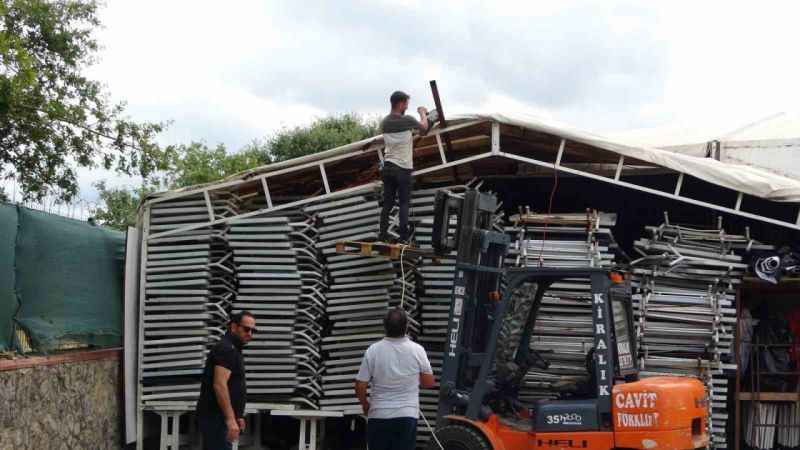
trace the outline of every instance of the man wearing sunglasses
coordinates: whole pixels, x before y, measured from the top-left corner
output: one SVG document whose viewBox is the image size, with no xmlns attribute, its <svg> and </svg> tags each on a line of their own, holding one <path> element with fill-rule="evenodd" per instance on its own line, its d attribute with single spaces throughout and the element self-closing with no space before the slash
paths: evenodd
<svg viewBox="0 0 800 450">
<path fill-rule="evenodd" d="M 232 443 L 237 441 L 241 432 L 245 429 L 244 411 L 246 403 L 246 391 L 245 368 L 242 348 L 251 341 L 256 330 L 254 317 L 250 312 L 244 311 L 231 315 L 229 330 L 209 352 L 204 369 L 201 391 L 197 406 L 197 414 L 205 450 L 228 450 L 232 448 Z"/>
</svg>

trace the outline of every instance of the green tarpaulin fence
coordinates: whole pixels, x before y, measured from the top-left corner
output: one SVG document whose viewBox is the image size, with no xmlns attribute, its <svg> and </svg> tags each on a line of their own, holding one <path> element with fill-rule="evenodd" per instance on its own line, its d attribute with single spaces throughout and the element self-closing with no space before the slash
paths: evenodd
<svg viewBox="0 0 800 450">
<path fill-rule="evenodd" d="M 67 344 L 81 344 L 104 347 L 121 344 L 125 239 L 122 233 L 90 225 L 83 222 L 11 205 L 2 205 L 0 212 L 0 335 L 0 349 L 14 348 L 12 331 L 14 322 L 29 335 L 34 350 L 44 352 L 55 350 Z"/>
<path fill-rule="evenodd" d="M 14 253 L 17 230 L 17 207 L 0 203 L 0 351 L 8 350 L 12 347 L 13 327 L 13 318 L 18 306 L 14 288 L 15 282 Z"/>
</svg>

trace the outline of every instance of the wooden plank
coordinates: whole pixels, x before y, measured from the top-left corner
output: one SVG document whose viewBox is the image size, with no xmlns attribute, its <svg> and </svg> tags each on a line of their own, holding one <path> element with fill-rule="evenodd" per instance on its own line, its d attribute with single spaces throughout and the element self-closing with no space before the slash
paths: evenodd
<svg viewBox="0 0 800 450">
<path fill-rule="evenodd" d="M 58 355 L 35 357 L 24 357 L 7 360 L 0 360 L 0 371 L 5 371 L 14 370 L 44 366 L 48 366 L 79 362 L 99 360 L 119 360 L 122 353 L 122 348 L 113 348 L 109 349 L 88 351 L 72 352 Z"/>
<path fill-rule="evenodd" d="M 763 401 L 786 402 L 793 402 L 800 401 L 800 393 L 794 392 L 739 392 L 739 400 L 746 401 Z"/>
<path fill-rule="evenodd" d="M 348 241 L 341 241 L 336 243 L 336 252 L 342 254 L 372 257 L 384 257 L 393 260 L 398 260 L 401 258 L 429 257 L 434 259 L 438 256 L 433 251 L 405 245 L 401 244 L 394 244 L 378 242 Z"/>
</svg>

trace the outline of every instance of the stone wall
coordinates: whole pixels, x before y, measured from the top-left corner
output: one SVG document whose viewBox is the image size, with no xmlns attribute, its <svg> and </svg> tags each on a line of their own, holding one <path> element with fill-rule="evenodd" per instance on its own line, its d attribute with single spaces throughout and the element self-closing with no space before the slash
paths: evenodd
<svg viewBox="0 0 800 450">
<path fill-rule="evenodd" d="M 43 363 L 26 363 L 27 359 L 12 361 L 0 361 L 0 425 L 0 450 L 43 449 L 64 449 L 99 450 L 122 448 L 122 410 L 120 390 L 120 360 L 118 351 L 106 352 L 102 355 L 95 355 L 88 360 L 75 357 L 53 361 L 49 358 L 36 358 Z"/>
</svg>

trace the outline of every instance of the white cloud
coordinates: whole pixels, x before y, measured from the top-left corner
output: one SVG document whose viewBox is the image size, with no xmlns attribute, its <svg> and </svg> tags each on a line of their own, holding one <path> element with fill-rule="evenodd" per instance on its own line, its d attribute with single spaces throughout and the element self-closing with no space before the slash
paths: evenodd
<svg viewBox="0 0 800 450">
<path fill-rule="evenodd" d="M 231 151 L 282 126 L 302 124 L 327 113 L 352 111 L 368 114 L 384 113 L 390 91 L 403 88 L 412 94 L 412 103 L 432 106 L 427 80 L 437 78 L 447 112 L 513 110 L 564 121 L 591 131 L 641 129 L 676 123 L 697 129 L 729 129 L 800 103 L 796 80 L 800 78 L 800 61 L 795 56 L 795 23 L 800 7 L 798 3 L 668 2 L 593 1 L 537 2 L 420 1 L 342 2 L 243 2 L 112 0 L 101 13 L 105 28 L 98 36 L 104 48 L 101 63 L 90 71 L 95 78 L 105 81 L 115 98 L 128 100 L 130 114 L 139 120 L 175 120 L 162 139 L 166 144 L 197 140 L 226 144 Z"/>
</svg>

